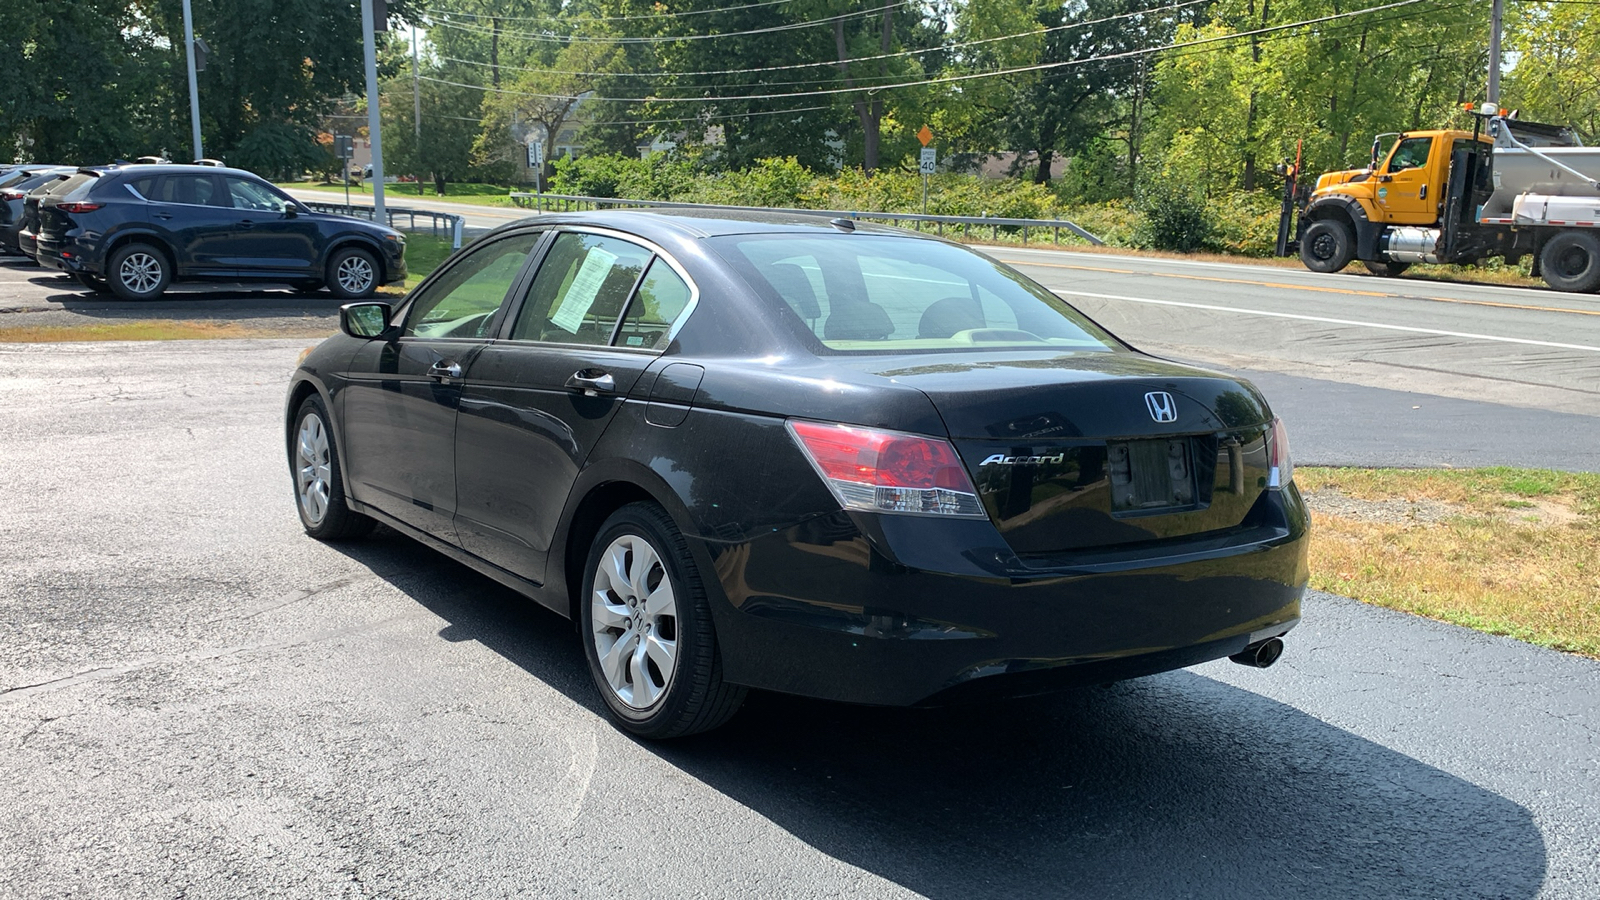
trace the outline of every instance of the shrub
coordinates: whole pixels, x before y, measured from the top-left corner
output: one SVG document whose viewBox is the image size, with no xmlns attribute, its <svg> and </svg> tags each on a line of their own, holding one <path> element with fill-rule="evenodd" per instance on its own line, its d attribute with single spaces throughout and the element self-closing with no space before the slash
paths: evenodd
<svg viewBox="0 0 1600 900">
<path fill-rule="evenodd" d="M 1187 253 L 1206 248 L 1211 244 L 1213 225 L 1205 203 L 1200 197 L 1188 189 L 1164 185 L 1158 185 L 1146 190 L 1135 206 L 1141 217 L 1134 230 L 1133 241 L 1137 247 Z"/>
</svg>

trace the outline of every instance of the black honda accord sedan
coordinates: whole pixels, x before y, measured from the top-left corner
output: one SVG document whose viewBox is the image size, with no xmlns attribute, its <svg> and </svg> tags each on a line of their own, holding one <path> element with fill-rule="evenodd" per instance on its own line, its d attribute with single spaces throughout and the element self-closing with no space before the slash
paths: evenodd
<svg viewBox="0 0 1600 900">
<path fill-rule="evenodd" d="M 342 308 L 341 332 L 307 354 L 292 379 L 286 417 L 288 454 L 300 518 L 309 535 L 328 540 L 359 537 L 380 521 L 575 619 L 599 693 L 624 728 L 663 738 L 710 729 L 731 717 L 750 688 L 881 705 L 927 705 L 1134 677 L 1224 657 L 1265 667 L 1298 620 L 1307 571 L 1308 516 L 1293 482 L 1285 430 L 1251 384 L 1140 354 L 1025 276 L 954 243 L 854 222 L 773 215 L 739 219 L 621 211 L 537 217 L 499 229 L 457 254 L 398 305 L 355 303 Z"/>
</svg>

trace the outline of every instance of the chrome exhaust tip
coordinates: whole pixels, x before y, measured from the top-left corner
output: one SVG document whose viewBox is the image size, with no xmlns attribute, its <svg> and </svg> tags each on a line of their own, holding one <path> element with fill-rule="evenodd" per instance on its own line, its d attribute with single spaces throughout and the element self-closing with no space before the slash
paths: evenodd
<svg viewBox="0 0 1600 900">
<path fill-rule="evenodd" d="M 1277 637 L 1274 637 L 1249 645 L 1239 653 L 1229 656 L 1230 660 L 1238 664 L 1263 669 L 1268 668 L 1274 664 L 1282 654 L 1284 649 L 1283 641 Z"/>
</svg>

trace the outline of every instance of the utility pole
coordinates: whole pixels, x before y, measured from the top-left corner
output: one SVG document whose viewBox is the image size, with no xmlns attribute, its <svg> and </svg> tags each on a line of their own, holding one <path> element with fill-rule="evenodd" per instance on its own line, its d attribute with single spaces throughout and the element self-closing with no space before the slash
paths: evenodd
<svg viewBox="0 0 1600 900">
<path fill-rule="evenodd" d="M 1489 70 L 1487 100 L 1499 106 L 1500 100 L 1501 50 L 1503 23 L 1503 0 L 1493 0 L 1491 11 L 1491 30 L 1489 50 Z"/>
<path fill-rule="evenodd" d="M 413 151 L 417 170 L 414 174 L 417 180 L 417 190 L 419 197 L 423 194 L 421 164 L 420 92 L 417 41 L 417 30 L 414 24 L 411 29 L 412 51 L 414 118 L 414 147 Z"/>
<path fill-rule="evenodd" d="M 372 176 L 374 203 L 374 221 L 380 224 L 388 224 L 385 207 L 381 139 L 381 117 L 376 62 L 374 0 L 361 0 L 362 22 L 365 47 L 365 70 L 368 108 L 369 140 L 372 162 Z"/>
<path fill-rule="evenodd" d="M 191 116 L 193 160 L 197 161 L 203 158 L 197 84 L 196 60 L 192 18 L 191 0 L 183 0 L 182 9 L 185 39 L 190 107 Z"/>
</svg>

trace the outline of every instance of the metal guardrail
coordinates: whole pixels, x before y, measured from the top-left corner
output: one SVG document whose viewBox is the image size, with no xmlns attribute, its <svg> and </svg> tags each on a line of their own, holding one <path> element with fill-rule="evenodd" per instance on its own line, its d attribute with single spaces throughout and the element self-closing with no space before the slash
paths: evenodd
<svg viewBox="0 0 1600 900">
<path fill-rule="evenodd" d="M 1060 230 L 1065 229 L 1097 246 L 1104 245 L 1104 241 L 1072 222 L 1065 220 L 1046 220 L 982 216 L 978 217 L 868 211 L 849 211 L 716 205 L 669 201 L 638 200 L 543 193 L 514 192 L 508 195 L 517 206 L 527 207 L 531 204 L 537 211 L 558 211 L 555 205 L 560 204 L 560 212 L 603 207 L 685 208 L 710 211 L 773 212 L 827 217 L 915 223 L 920 231 L 923 224 L 936 225 L 938 235 L 942 236 L 946 225 L 961 225 L 964 238 L 972 225 L 992 228 L 992 237 L 997 240 L 999 227 L 1020 227 L 1023 245 L 1028 242 L 1028 229 L 1033 228 L 1052 229 L 1054 243 L 1060 244 Z"/>
<path fill-rule="evenodd" d="M 400 229 L 395 221 L 409 219 L 409 226 L 406 230 L 416 231 L 418 217 L 428 218 L 430 231 L 436 236 L 440 234 L 442 222 L 444 231 L 451 236 L 453 250 L 461 247 L 465 218 L 459 215 L 426 210 L 386 206 L 385 212 L 389 227 Z M 319 201 L 299 200 L 302 204 L 318 212 L 340 214 L 370 220 L 374 219 L 374 207 L 369 206 Z"/>
</svg>

